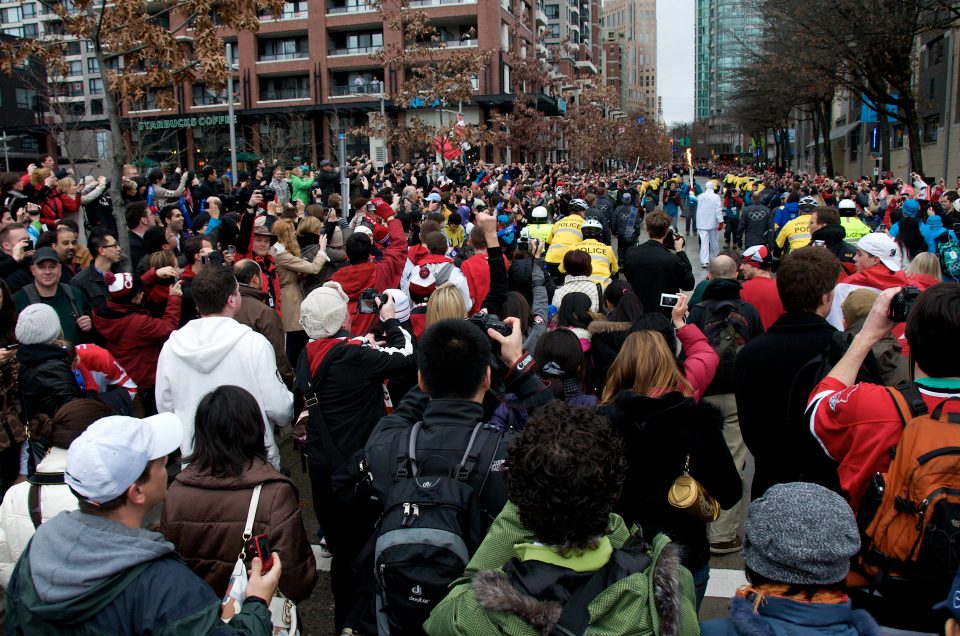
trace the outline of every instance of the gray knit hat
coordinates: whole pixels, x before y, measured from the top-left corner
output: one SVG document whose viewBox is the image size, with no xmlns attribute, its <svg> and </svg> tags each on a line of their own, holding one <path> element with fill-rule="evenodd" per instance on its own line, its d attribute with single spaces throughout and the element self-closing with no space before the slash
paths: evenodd
<svg viewBox="0 0 960 636">
<path fill-rule="evenodd" d="M 26 306 L 20 313 L 15 329 L 15 334 L 19 343 L 26 345 L 51 343 L 59 337 L 62 331 L 59 317 L 53 308 L 43 303 L 37 303 Z"/>
<path fill-rule="evenodd" d="M 300 323 L 309 338 L 314 339 L 329 337 L 337 333 L 343 324 L 347 314 L 349 298 L 343 291 L 339 283 L 330 281 L 318 288 L 313 290 L 303 301 L 300 308 Z"/>
<path fill-rule="evenodd" d="M 849 572 L 850 560 L 860 549 L 860 539 L 856 522 L 849 504 L 839 495 L 817 484 L 797 482 L 775 485 L 768 489 L 763 496 L 752 502 L 745 525 L 742 556 L 747 567 L 770 580 L 781 583 L 807 585 L 828 585 L 844 580 Z"/>
</svg>

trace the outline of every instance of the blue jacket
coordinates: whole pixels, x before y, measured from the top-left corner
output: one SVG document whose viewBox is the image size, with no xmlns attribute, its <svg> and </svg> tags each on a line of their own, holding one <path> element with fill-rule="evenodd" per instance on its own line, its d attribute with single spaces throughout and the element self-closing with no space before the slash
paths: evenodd
<svg viewBox="0 0 960 636">
<path fill-rule="evenodd" d="M 701 625 L 701 636 L 799 636 L 822 634 L 833 636 L 880 636 L 881 632 L 875 620 L 864 610 L 853 610 L 849 601 L 841 604 L 822 604 L 806 603 L 778 597 L 768 597 L 760 604 L 756 613 L 752 609 L 753 595 L 746 599 L 737 597 L 731 600 L 729 617 L 707 621 Z"/>
<path fill-rule="evenodd" d="M 774 223 L 777 228 L 781 228 L 799 215 L 799 204 L 796 202 L 788 202 L 781 208 L 777 209 L 774 219 Z"/>
</svg>

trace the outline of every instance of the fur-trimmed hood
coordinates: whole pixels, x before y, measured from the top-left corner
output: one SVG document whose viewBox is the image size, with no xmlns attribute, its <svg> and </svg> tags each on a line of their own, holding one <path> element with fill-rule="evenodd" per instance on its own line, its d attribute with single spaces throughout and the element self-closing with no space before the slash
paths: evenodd
<svg viewBox="0 0 960 636">
<path fill-rule="evenodd" d="M 593 320 L 588 326 L 588 331 L 594 335 L 605 333 L 630 332 L 632 324 L 629 322 L 615 322 L 607 320 Z"/>
<path fill-rule="evenodd" d="M 490 612 L 513 613 L 544 634 L 548 634 L 556 627 L 562 612 L 562 606 L 554 601 L 542 601 L 526 594 L 515 587 L 504 572 L 499 570 L 485 570 L 477 573 L 472 580 L 473 589 L 480 606 Z M 669 543 L 663 548 L 655 562 L 643 572 L 627 578 L 639 577 L 644 581 L 643 585 L 652 585 L 648 593 L 653 595 L 661 635 L 674 635 L 680 632 L 681 607 L 680 550 L 677 544 Z"/>
</svg>

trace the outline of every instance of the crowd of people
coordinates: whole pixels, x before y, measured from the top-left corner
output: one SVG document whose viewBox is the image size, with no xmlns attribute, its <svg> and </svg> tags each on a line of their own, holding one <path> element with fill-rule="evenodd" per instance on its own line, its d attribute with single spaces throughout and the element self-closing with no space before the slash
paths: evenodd
<svg viewBox="0 0 960 636">
<path fill-rule="evenodd" d="M 317 555 L 329 554 L 336 634 L 769 633 L 880 634 L 880 626 L 957 634 L 960 514 L 960 343 L 960 195 L 914 174 L 904 181 L 835 178 L 712 164 L 693 167 L 666 163 L 600 173 L 558 164 L 398 163 L 377 167 L 364 156 L 348 161 L 349 201 L 340 200 L 340 169 L 331 164 L 264 167 L 222 178 L 216 169 L 124 171 L 124 223 L 117 224 L 105 179 L 75 179 L 47 155 L 25 173 L 0 177 L 0 421 L 0 584 L 6 589 L 8 633 L 271 634 L 309 631 L 295 610 L 317 585 Z M 697 623 L 714 556 L 742 552 L 748 583 L 732 598 L 729 618 Z M 318 539 L 306 528 L 291 470 L 307 470 Z M 698 284 L 685 244 L 693 239 L 705 278 Z M 280 461 L 286 443 L 301 455 L 303 468 Z"/>
</svg>

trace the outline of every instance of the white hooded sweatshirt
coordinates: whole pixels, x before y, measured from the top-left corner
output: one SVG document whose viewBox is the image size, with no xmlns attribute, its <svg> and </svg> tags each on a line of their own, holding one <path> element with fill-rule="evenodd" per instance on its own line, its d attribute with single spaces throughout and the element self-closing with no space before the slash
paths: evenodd
<svg viewBox="0 0 960 636">
<path fill-rule="evenodd" d="M 270 460 L 279 469 L 279 451 L 273 435 L 273 423 L 284 425 L 291 423 L 293 415 L 293 396 L 283 383 L 277 370 L 275 352 L 267 339 L 231 318 L 215 316 L 192 320 L 179 330 L 174 331 L 164 346 L 159 358 L 156 382 L 156 403 L 159 412 L 173 412 L 182 420 L 184 433 L 181 450 L 185 458 L 193 451 L 194 419 L 197 406 L 204 396 L 219 386 L 234 385 L 249 391 L 259 403 L 266 426 L 265 442 Z"/>
</svg>

